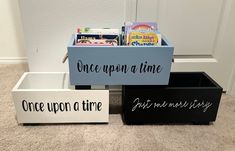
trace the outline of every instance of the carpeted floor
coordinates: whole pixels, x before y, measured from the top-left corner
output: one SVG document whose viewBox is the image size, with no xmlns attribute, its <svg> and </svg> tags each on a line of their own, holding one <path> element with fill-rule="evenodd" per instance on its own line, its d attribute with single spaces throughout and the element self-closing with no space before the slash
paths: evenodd
<svg viewBox="0 0 235 151">
<path fill-rule="evenodd" d="M 110 114 L 110 123 L 101 125 L 97 124 L 59 124 L 28 126 L 18 125 L 15 116 L 15 110 L 11 94 L 11 90 L 23 73 L 23 72 L 27 70 L 27 65 L 18 64 L 16 65 L 0 65 L 0 150 L 5 151 L 10 150 L 14 151 L 41 150 L 53 150 L 57 151 L 80 150 L 106 150 L 110 151 L 117 150 L 126 150 L 130 151 L 137 150 L 170 150 L 174 151 L 178 150 L 183 151 L 188 150 L 192 151 L 196 150 L 207 151 L 235 151 L 235 98 L 228 95 L 223 95 L 222 98 L 216 122 L 208 126 L 192 125 L 156 125 L 130 126 L 124 125 L 119 114 Z M 117 104 L 120 100 L 120 96 L 112 96 L 110 101 Z"/>
</svg>

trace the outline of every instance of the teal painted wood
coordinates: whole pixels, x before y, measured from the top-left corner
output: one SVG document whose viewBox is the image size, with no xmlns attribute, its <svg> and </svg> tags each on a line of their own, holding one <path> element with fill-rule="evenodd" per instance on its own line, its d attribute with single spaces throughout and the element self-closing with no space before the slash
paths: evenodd
<svg viewBox="0 0 235 151">
<path fill-rule="evenodd" d="M 174 48 L 164 37 L 163 41 L 164 45 L 160 47 L 152 46 L 142 46 L 138 47 L 130 46 L 115 46 L 117 47 L 109 46 L 101 47 L 83 46 L 74 46 L 74 34 L 69 42 L 68 49 L 69 66 L 70 74 L 70 81 L 71 85 L 166 85 L 168 84 L 172 61 Z"/>
</svg>

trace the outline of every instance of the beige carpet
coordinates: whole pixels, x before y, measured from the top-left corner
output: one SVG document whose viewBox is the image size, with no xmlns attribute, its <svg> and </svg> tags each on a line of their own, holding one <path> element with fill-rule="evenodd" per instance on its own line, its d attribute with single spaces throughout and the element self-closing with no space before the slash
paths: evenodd
<svg viewBox="0 0 235 151">
<path fill-rule="evenodd" d="M 10 150 L 14 151 L 41 150 L 53 150 L 57 151 L 78 150 L 106 150 L 110 151 L 117 150 L 126 150 L 130 151 L 137 150 L 171 150 L 173 151 L 178 150 L 183 151 L 187 150 L 192 151 L 196 150 L 207 151 L 217 150 L 220 151 L 235 151 L 235 98 L 227 95 L 223 95 L 220 106 L 216 122 L 209 126 L 187 125 L 156 125 L 134 126 L 128 126 L 123 124 L 121 119 L 120 114 L 111 114 L 109 124 L 100 125 L 78 124 L 66 124 L 27 126 L 18 125 L 15 116 L 15 111 L 13 101 L 11 97 L 11 90 L 27 67 L 28 66 L 20 64 L 18 65 L 0 65 L 0 151 Z M 119 96 L 112 96 L 110 101 L 117 104 L 120 100 Z"/>
</svg>

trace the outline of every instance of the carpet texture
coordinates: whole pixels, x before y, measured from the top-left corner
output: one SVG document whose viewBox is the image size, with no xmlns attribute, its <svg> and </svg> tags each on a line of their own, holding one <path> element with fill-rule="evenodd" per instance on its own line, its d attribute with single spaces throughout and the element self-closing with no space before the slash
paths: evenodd
<svg viewBox="0 0 235 151">
<path fill-rule="evenodd" d="M 56 124 L 28 126 L 18 125 L 15 116 L 15 110 L 13 101 L 11 95 L 11 90 L 23 73 L 23 72 L 27 71 L 27 64 L 18 64 L 14 65 L 0 65 L 0 151 L 6 151 L 10 150 L 14 151 L 41 150 L 69 151 L 76 150 L 108 150 L 106 151 L 125 150 L 131 151 L 140 150 L 179 151 L 193 151 L 197 150 L 202 151 L 235 151 L 235 97 L 223 94 L 216 122 L 210 125 L 157 125 L 132 126 L 124 125 L 119 114 L 110 114 L 110 120 L 109 124 Z M 111 96 L 110 102 L 113 106 L 109 109 L 115 113 L 120 113 L 120 96 Z"/>
</svg>

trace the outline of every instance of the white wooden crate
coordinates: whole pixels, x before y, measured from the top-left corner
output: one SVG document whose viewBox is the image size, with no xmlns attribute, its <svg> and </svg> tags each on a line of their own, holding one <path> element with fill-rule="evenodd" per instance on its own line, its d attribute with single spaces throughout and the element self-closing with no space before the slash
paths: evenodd
<svg viewBox="0 0 235 151">
<path fill-rule="evenodd" d="M 107 123 L 109 120 L 109 90 L 74 90 L 74 87 L 69 85 L 69 78 L 68 73 L 61 72 L 53 73 L 48 72 L 46 73 L 28 72 L 24 73 L 14 88 L 13 87 L 12 94 L 16 111 L 18 123 Z"/>
</svg>

